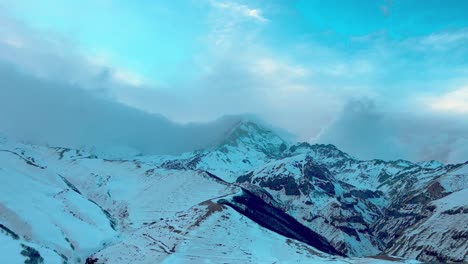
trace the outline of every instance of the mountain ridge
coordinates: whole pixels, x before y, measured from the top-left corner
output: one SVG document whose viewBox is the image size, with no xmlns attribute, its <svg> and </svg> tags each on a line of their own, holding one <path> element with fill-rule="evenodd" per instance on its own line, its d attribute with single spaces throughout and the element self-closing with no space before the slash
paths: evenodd
<svg viewBox="0 0 468 264">
<path fill-rule="evenodd" d="M 241 121 L 227 135 L 228 140 L 214 148 L 185 153 L 179 156 L 136 156 L 130 159 L 105 159 L 82 150 L 31 145 L 0 138 L 0 173 L 4 180 L 0 200 L 0 207 L 4 213 L 0 215 L 1 230 L 0 237 L 9 247 L 19 249 L 24 245 L 36 250 L 41 257 L 53 262 L 83 263 L 87 258 L 102 263 L 165 261 L 201 261 L 207 249 L 203 246 L 192 247 L 195 240 L 218 253 L 213 260 L 227 254 L 242 263 L 255 263 L 272 253 L 271 261 L 285 261 L 284 255 L 274 254 L 263 247 L 241 249 L 242 245 L 229 244 L 223 236 L 227 236 L 238 242 L 261 241 L 285 248 L 288 256 L 301 261 L 305 260 L 347 262 L 383 254 L 424 261 L 468 261 L 468 244 L 463 242 L 466 237 L 468 208 L 462 198 L 468 187 L 468 163 L 443 165 L 437 162 L 414 163 L 407 161 L 359 160 L 329 144 L 287 143 L 272 131 L 249 121 Z M 266 210 L 280 212 L 291 219 L 321 237 L 342 255 L 353 257 L 348 259 L 326 254 L 287 232 L 284 225 L 266 226 L 261 209 L 247 203 L 237 204 L 243 196 L 243 190 L 250 192 L 267 205 Z M 50 227 L 46 215 L 36 208 L 54 208 L 56 226 Z M 98 241 L 91 240 L 85 235 L 94 232 L 100 233 Z M 70 229 L 72 223 L 79 224 L 81 235 Z M 52 230 L 52 236 L 47 239 L 41 230 Z M 35 208 L 23 201 L 33 198 Z M 4 252 L 14 260 L 22 256 Z M 200 232 L 208 232 L 212 237 L 205 237 Z"/>
</svg>

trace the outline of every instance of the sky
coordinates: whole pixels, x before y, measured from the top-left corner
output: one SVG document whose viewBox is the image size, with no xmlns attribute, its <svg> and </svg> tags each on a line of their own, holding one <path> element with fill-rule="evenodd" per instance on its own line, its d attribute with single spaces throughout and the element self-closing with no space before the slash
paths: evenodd
<svg viewBox="0 0 468 264">
<path fill-rule="evenodd" d="M 53 0 L 0 0 L 0 77 L 3 99 L 10 107 L 0 106 L 4 121 L 1 129 L 17 135 L 26 130 L 25 138 L 32 138 L 39 125 L 27 119 L 39 108 L 43 116 L 53 116 L 62 111 L 75 122 L 115 119 L 114 128 L 127 124 L 137 130 L 141 127 L 132 123 L 133 115 L 112 111 L 127 118 L 109 117 L 98 113 L 109 111 L 108 105 L 148 118 L 153 115 L 182 127 L 194 122 L 207 125 L 224 116 L 251 113 L 276 127 L 284 128 L 297 135 L 298 140 L 334 144 L 358 158 L 406 159 L 415 160 L 436 159 L 446 162 L 460 162 L 468 160 L 468 11 L 468 1 L 404 0 L 332 0 L 326 1 L 304 0 L 210 0 L 132 1 L 98 0 L 67 1 Z M 63 110 L 68 99 L 86 108 L 85 99 L 68 98 L 77 93 L 93 99 L 94 114 L 85 115 L 70 108 Z M 25 106 L 19 90 L 27 84 L 33 89 L 57 88 L 38 93 L 36 107 Z M 48 120 L 54 132 L 41 128 L 44 134 L 64 135 L 70 132 L 58 130 L 58 122 L 63 125 L 65 118 L 56 116 Z M 123 142 L 135 134 L 125 130 L 120 137 Z M 97 125 L 89 134 L 104 133 Z M 50 98 L 58 103 L 48 108 Z M 21 111 L 23 119 L 16 118 Z"/>
</svg>

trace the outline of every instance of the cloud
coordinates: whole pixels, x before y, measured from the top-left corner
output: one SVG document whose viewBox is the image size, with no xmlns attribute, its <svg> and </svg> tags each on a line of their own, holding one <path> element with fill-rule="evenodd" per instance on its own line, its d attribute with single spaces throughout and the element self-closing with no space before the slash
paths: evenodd
<svg viewBox="0 0 468 264">
<path fill-rule="evenodd" d="M 466 72 L 464 37 L 451 37 L 452 53 L 436 47 L 435 41 L 442 41 L 443 32 L 427 36 L 398 40 L 391 39 L 385 32 L 351 39 L 347 49 L 329 46 L 308 37 L 291 46 L 275 48 L 262 37 L 263 30 L 275 23 L 259 23 L 257 15 L 263 17 L 260 10 L 249 13 L 253 8 L 233 2 L 212 1 L 206 20 L 207 31 L 200 38 L 204 47 L 179 67 L 179 74 L 166 86 L 156 85 L 122 66 L 114 64 L 112 57 L 104 53 L 88 53 L 80 49 L 79 44 L 49 32 L 39 32 L 7 17 L 0 17 L 0 42 L 0 60 L 4 65 L 1 78 L 12 85 L 1 87 L 5 103 L 2 107 L 3 128 L 12 134 L 36 140 L 51 140 L 52 144 L 79 145 L 87 143 L 108 145 L 125 143 L 142 153 L 176 153 L 212 143 L 231 122 L 214 125 L 213 134 L 192 137 L 189 133 L 205 133 L 203 128 L 193 130 L 165 119 L 161 115 L 179 123 L 206 122 L 227 115 L 254 113 L 276 126 L 283 127 L 297 134 L 302 141 L 312 138 L 329 143 L 334 143 L 353 154 L 365 158 L 406 158 L 416 160 L 433 158 L 451 162 L 462 158 L 468 143 L 463 134 L 464 130 L 463 117 L 460 110 L 448 110 L 447 105 L 463 107 L 460 93 L 452 94 L 447 92 L 456 78 L 462 79 Z M 427 97 L 426 105 L 412 106 L 425 90 L 445 95 L 439 98 Z M 364 103 L 359 101 L 345 106 L 350 99 L 368 97 L 376 101 Z M 24 101 L 26 94 L 34 95 L 39 99 Z M 15 86 L 22 87 L 15 93 L 10 92 Z M 16 125 L 13 118 L 16 114 L 20 117 Z M 8 81 L 9 75 L 16 76 L 14 80 Z M 43 123 L 34 120 L 39 115 Z M 10 68 L 19 70 L 13 75 Z M 402 109 L 415 114 L 401 113 Z M 454 62 L 448 68 L 446 61 Z M 427 144 L 434 141 L 438 144 Z"/>
<path fill-rule="evenodd" d="M 23 47 L 19 48 L 0 44 L 0 61 L 5 65 L 9 65 L 29 78 L 34 78 L 40 81 L 59 83 L 61 87 L 77 87 L 77 90 L 85 90 L 100 99 L 117 103 L 149 113 L 160 114 L 179 122 L 206 122 L 217 119 L 221 116 L 248 113 L 256 113 L 276 126 L 285 127 L 298 133 L 301 138 L 307 138 L 318 131 L 320 124 L 326 123 L 339 103 L 336 97 L 311 84 L 311 73 L 302 65 L 290 62 L 285 58 L 279 58 L 273 53 L 262 47 L 246 43 L 231 47 L 229 43 L 223 44 L 224 48 L 216 49 L 217 45 L 208 46 L 211 52 L 200 54 L 200 62 L 186 67 L 191 70 L 185 73 L 196 77 L 187 82 L 180 82 L 178 86 L 156 87 L 146 82 L 137 75 L 132 75 L 121 68 L 112 66 L 112 59 L 104 54 L 85 54 L 72 42 L 46 32 L 38 32 L 4 16 L 3 21 L 10 23 L 9 29 L 0 38 L 11 36 L 21 40 Z M 237 28 L 233 34 L 240 34 L 243 29 Z M 331 112 L 318 114 L 320 109 Z M 20 100 L 20 97 L 11 97 L 10 100 Z M 47 89 L 43 84 L 39 89 Z M 303 113 L 309 113 L 306 117 Z M 185 75 L 180 78 L 184 80 Z"/>
<path fill-rule="evenodd" d="M 38 32 L 7 16 L 0 16 L 0 45 L 0 132 L 15 138 L 36 143 L 70 147 L 94 147 L 98 152 L 111 153 L 118 149 L 124 149 L 139 153 L 154 154 L 176 154 L 216 144 L 240 117 L 235 116 L 218 119 L 219 115 L 213 118 L 214 122 L 179 124 L 169 120 L 155 111 L 149 112 L 141 111 L 148 105 L 159 105 L 155 110 L 165 110 L 174 109 L 180 101 L 173 95 L 150 87 L 138 76 L 120 67 L 114 67 L 107 56 L 89 54 L 82 51 L 73 42 L 49 32 Z"/>
<path fill-rule="evenodd" d="M 132 71 L 114 65 L 108 55 L 98 54 L 86 55 L 86 59 L 89 64 L 99 69 L 109 69 L 111 77 L 114 81 L 127 85 L 135 87 L 139 87 L 144 86 L 148 82 L 140 75 Z"/>
<path fill-rule="evenodd" d="M 451 112 L 463 114 L 463 113 L 468 114 L 468 86 L 456 90 L 450 91 L 438 97 L 429 99 L 429 104 L 432 109 L 436 111 Z"/>
<path fill-rule="evenodd" d="M 220 9 L 225 10 L 228 12 L 237 16 L 240 16 L 258 21 L 263 23 L 268 22 L 268 19 L 263 16 L 262 14 L 262 10 L 254 8 L 250 8 L 249 6 L 232 1 L 209 0 L 209 3 L 214 7 Z"/>
<path fill-rule="evenodd" d="M 451 163 L 458 163 L 467 161 L 468 125 L 468 120 L 462 116 L 449 115 L 440 113 L 436 114 L 414 109 L 403 109 L 396 111 L 384 110 L 385 106 L 368 99 L 350 101 L 332 124 L 315 140 L 322 143 L 332 143 L 350 154 L 362 159 L 372 159 L 377 158 L 389 160 L 404 159 L 413 161 L 434 160 Z"/>
<path fill-rule="evenodd" d="M 136 86 L 141 86 L 145 83 L 144 79 L 137 74 L 124 68 L 115 65 L 109 57 L 102 54 L 89 53 L 79 48 L 76 43 L 59 35 L 46 31 L 33 30 L 24 24 L 0 12 L 0 50 L 0 60 L 14 65 L 23 71 L 41 78 L 52 80 L 60 80 L 70 82 L 79 83 L 85 88 L 92 88 L 96 85 L 102 87 L 104 83 L 95 81 L 99 79 L 106 82 L 119 85 Z"/>
<path fill-rule="evenodd" d="M 406 38 L 393 44 L 399 46 L 398 48 L 404 51 L 410 51 L 422 54 L 426 57 L 425 60 L 435 58 L 443 60 L 445 58 L 445 63 L 453 61 L 455 62 L 463 59 L 468 53 L 468 28 L 463 28 L 433 32 L 427 35 Z M 450 60 L 446 59 L 450 58 Z"/>
<path fill-rule="evenodd" d="M 240 117 L 226 117 L 210 123 L 198 124 L 194 123 L 183 125 L 172 122 L 160 115 L 146 113 L 105 99 L 88 90 L 84 90 L 79 87 L 62 82 L 45 80 L 19 73 L 10 65 L 1 64 L 0 70 L 0 131 L 11 137 L 36 143 L 77 148 L 80 147 L 93 148 L 97 151 L 110 155 L 118 155 L 122 153 L 114 153 L 116 149 L 122 149 L 131 150 L 135 153 L 154 154 L 177 154 L 213 145 L 219 143 Z"/>
<path fill-rule="evenodd" d="M 468 29 L 462 29 L 462 30 L 433 33 L 420 39 L 419 43 L 424 46 L 428 46 L 440 49 L 448 49 L 454 45 L 465 44 L 468 42 Z"/>
<path fill-rule="evenodd" d="M 207 19 L 208 27 L 208 31 L 205 36 L 201 36 L 208 48 L 214 53 L 225 52 L 233 48 L 250 45 L 258 40 L 258 34 L 267 24 L 269 20 L 262 15 L 261 9 L 257 9 L 232 1 L 207 0 L 208 5 Z"/>
<path fill-rule="evenodd" d="M 192 98 L 184 101 L 185 106 L 178 105 L 178 109 L 170 114 L 171 118 L 178 119 L 182 116 L 189 119 L 212 118 L 221 114 L 254 113 L 276 126 L 287 128 L 295 133 L 302 139 L 306 139 L 317 133 L 322 126 L 326 125 L 334 114 L 339 111 L 343 95 L 330 92 L 317 85 L 314 85 L 313 74 L 300 64 L 296 64 L 284 59 L 278 58 L 271 54 L 258 48 L 244 51 L 240 52 L 232 52 L 232 55 L 223 54 L 209 62 L 208 67 L 212 69 L 205 72 L 189 84 L 191 89 L 183 89 L 187 93 L 177 98 Z"/>
</svg>

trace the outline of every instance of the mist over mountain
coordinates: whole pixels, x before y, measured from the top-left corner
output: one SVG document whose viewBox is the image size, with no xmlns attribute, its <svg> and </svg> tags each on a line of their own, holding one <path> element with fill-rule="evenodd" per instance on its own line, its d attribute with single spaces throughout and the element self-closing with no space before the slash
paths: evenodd
<svg viewBox="0 0 468 264">
<path fill-rule="evenodd" d="M 331 143 L 362 159 L 370 159 L 377 158 L 387 160 L 402 158 L 413 161 L 437 160 L 449 163 L 458 163 L 466 161 L 468 156 L 468 121 L 463 117 L 467 115 L 453 115 L 418 112 L 387 111 L 383 109 L 374 101 L 366 99 L 350 101 L 332 123 L 324 129 L 314 141 L 320 143 Z"/>
<path fill-rule="evenodd" d="M 112 151 L 112 148 L 127 148 L 134 153 L 149 154 L 177 154 L 211 146 L 217 144 L 234 125 L 241 120 L 240 116 L 223 117 L 211 123 L 189 124 L 181 124 L 175 123 L 160 115 L 147 113 L 112 101 L 98 94 L 80 88 L 72 84 L 43 80 L 22 74 L 11 68 L 4 65 L 0 69 L 0 81 L 2 85 L 0 89 L 0 131 L 9 136 L 34 143 L 77 148 L 81 147 L 94 148 L 98 151 Z"/>
<path fill-rule="evenodd" d="M 241 120 L 251 119 L 275 130 L 284 137 L 294 141 L 301 139 L 288 131 L 276 128 L 252 114 L 241 114 L 221 117 L 211 122 L 176 123 L 161 115 L 146 112 L 117 102 L 105 92 L 107 86 L 85 89 L 82 84 L 44 79 L 23 73 L 10 64 L 3 64 L 0 68 L 0 80 L 3 84 L 0 88 L 0 131 L 12 137 L 34 143 L 77 148 L 85 148 L 115 156 L 124 155 L 128 152 L 135 154 L 176 154 L 211 147 L 217 144 L 230 129 Z M 378 158 L 388 160 L 402 158 L 414 161 L 435 160 L 452 163 L 462 162 L 466 160 L 468 123 L 456 116 L 438 115 L 427 116 L 379 111 L 373 101 L 363 99 L 349 102 L 339 116 L 316 137 L 310 142 L 334 144 L 360 158 L 367 159 Z"/>
<path fill-rule="evenodd" d="M 150 264 L 223 263 L 229 264 L 286 263 L 349 264 L 368 263 L 468 263 L 468 1 L 419 1 L 365 0 L 358 1 L 284 0 L 202 0 L 148 1 L 87 0 L 75 1 L 36 0 L 0 0 L 0 262 L 10 264 Z"/>
<path fill-rule="evenodd" d="M 1 115 L 0 130 L 15 137 L 37 143 L 75 147 L 85 147 L 101 150 L 113 148 L 138 153 L 176 154 L 213 145 L 240 118 L 232 117 L 251 113 L 274 127 L 282 128 L 300 141 L 334 144 L 358 158 L 405 159 L 419 161 L 434 159 L 450 163 L 464 162 L 466 156 L 468 128 L 465 108 L 467 91 L 463 75 L 465 50 L 466 34 L 464 30 L 440 32 L 399 41 L 384 41 L 380 35 L 352 39 L 354 45 L 364 45 L 368 50 L 363 53 L 345 53 L 323 47 L 316 43 L 309 43 L 303 57 L 312 52 L 316 64 L 299 64 L 283 57 L 275 57 L 270 49 L 247 42 L 237 42 L 232 40 L 245 30 L 253 38 L 257 37 L 238 20 L 223 36 L 223 41 L 216 45 L 206 44 L 210 52 L 204 50 L 189 62 L 184 62 L 168 81 L 158 80 L 166 67 L 159 68 L 160 72 L 153 72 L 154 80 L 149 80 L 117 64 L 105 54 L 90 53 L 73 37 L 35 27 L 9 12 L 2 12 L 0 16 L 2 37 L 0 41 Z M 399 69 L 380 67 L 380 62 L 386 62 L 390 65 L 399 65 L 406 70 L 401 80 L 388 78 L 403 74 Z M 234 10 L 226 10 L 215 5 L 213 16 L 222 18 L 218 11 L 234 12 L 232 16 L 240 15 Z M 434 69 L 450 58 L 453 70 Z M 417 57 L 426 55 L 415 63 L 399 60 L 407 56 Z M 434 80 L 425 80 L 419 72 L 427 72 Z M 214 29 L 210 37 L 219 37 L 220 31 Z M 388 57 L 381 58 L 378 51 L 385 51 Z M 458 56 L 448 52 L 449 47 Z"/>
<path fill-rule="evenodd" d="M 342 263 L 383 263 L 387 262 L 412 263 L 416 260 L 431 262 L 462 262 L 468 260 L 466 197 L 468 186 L 468 162 L 452 165 L 431 161 L 418 163 L 402 160 L 385 161 L 356 159 L 332 145 L 287 142 L 272 130 L 250 120 L 242 120 L 232 127 L 219 144 L 209 149 L 184 153 L 180 155 L 130 155 L 113 159 L 80 149 L 25 144 L 6 137 L 0 137 L 0 175 L 4 181 L 0 188 L 0 237 L 3 257 L 11 263 L 20 263 L 27 259 L 48 263 L 149 263 L 177 263 L 221 260 L 230 263 L 287 262 Z"/>
</svg>

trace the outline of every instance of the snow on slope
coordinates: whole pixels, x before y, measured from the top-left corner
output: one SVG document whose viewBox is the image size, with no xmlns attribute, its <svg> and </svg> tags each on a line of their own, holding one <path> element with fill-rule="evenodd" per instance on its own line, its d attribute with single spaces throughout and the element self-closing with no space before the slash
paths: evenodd
<svg viewBox="0 0 468 264">
<path fill-rule="evenodd" d="M 90 257 L 100 263 L 221 263 L 370 263 L 388 263 L 387 261 L 374 259 L 348 259 L 326 255 L 303 243 L 286 238 L 260 226 L 246 217 L 229 208 L 211 201 L 205 201 L 189 209 L 147 224 L 133 233 L 121 242 L 108 247 L 96 253 Z"/>
<path fill-rule="evenodd" d="M 451 193 L 468 187 L 468 176 L 465 171 L 467 165 L 436 166 L 429 168 L 404 161 L 359 161 L 338 153 L 331 146 L 329 153 L 336 152 L 332 155 L 320 155 L 326 159 L 322 160 L 315 150 L 319 147 L 302 144 L 300 154 L 272 161 L 238 178 L 238 182 L 248 182 L 264 188 L 281 204 L 285 211 L 313 230 L 329 239 L 336 248 L 349 255 L 362 256 L 377 254 L 393 243 L 407 228 L 421 224 L 420 220 L 432 215 L 424 209 L 429 202 L 442 198 Z M 458 251 L 466 251 L 464 245 L 456 244 L 449 256 L 454 257 Z M 446 243 L 454 243 L 454 238 L 444 238 Z M 405 257 L 401 251 L 389 251 Z M 452 225 L 450 219 L 445 225 Z"/>
<path fill-rule="evenodd" d="M 0 170 L 0 177 L 2 181 L 0 188 L 0 220 L 3 225 L 14 232 L 20 240 L 38 244 L 69 259 L 81 259 L 85 256 L 97 250 L 117 234 L 112 228 L 109 220 L 100 208 L 95 204 L 68 187 L 61 177 L 51 172 L 18 153 L 2 150 L 0 154 L 1 165 Z"/>
<path fill-rule="evenodd" d="M 138 230 L 125 240 L 120 243 L 107 248 L 97 253 L 93 257 L 105 263 L 126 263 L 130 262 L 145 263 L 269 263 L 289 261 L 308 260 L 332 260 L 333 257 L 325 255 L 302 243 L 288 239 L 270 231 L 260 227 L 255 223 L 231 209 L 210 201 L 206 201 L 197 205 L 186 211 L 179 212 L 173 216 L 150 223 Z"/>
<path fill-rule="evenodd" d="M 156 263 L 159 255 L 162 261 L 171 250 L 167 245 L 175 246 L 179 242 L 181 235 L 170 226 L 191 230 L 198 228 L 202 220 L 209 217 L 202 209 L 210 208 L 200 204 L 211 198 L 218 198 L 234 193 L 238 188 L 227 184 L 201 171 L 177 171 L 157 168 L 135 160 L 102 160 L 84 152 L 66 149 L 52 149 L 13 143 L 9 147 L 13 149 L 0 152 L 1 175 L 4 184 L 1 185 L 1 206 L 2 240 L 6 240 L 5 247 L 14 251 L 2 252 L 14 263 L 26 259 L 21 254 L 21 243 L 27 246 L 32 241 L 38 257 L 54 264 L 66 260 L 73 263 L 81 263 L 95 251 L 102 261 L 107 259 L 107 263 Z M 242 230 L 233 230 L 229 232 L 246 241 Z M 154 241 L 144 230 L 152 230 L 158 241 Z M 283 237 L 276 235 L 282 239 L 277 242 L 278 249 L 282 245 L 288 245 Z M 231 246 L 231 254 L 243 254 L 241 250 Z M 162 253 L 151 250 L 153 246 L 145 244 L 149 240 Z M 261 229 L 250 220 L 249 225 L 250 229 Z M 232 222 L 223 222 L 224 229 L 230 229 Z M 11 231 L 16 238 L 9 238 L 6 230 Z M 233 218 L 242 218 L 237 213 L 231 212 Z M 219 241 L 225 240 L 225 236 L 220 233 Z M 184 240 L 193 236 L 184 233 Z M 117 253 L 111 250 L 118 248 Z M 99 255 L 108 252 L 105 256 Z"/>
<path fill-rule="evenodd" d="M 232 129 L 223 142 L 211 149 L 184 154 L 179 157 L 169 156 L 154 158 L 150 162 L 158 166 L 175 169 L 200 169 L 209 171 L 228 182 L 235 182 L 238 176 L 251 170 L 257 167 L 265 164 L 279 157 L 283 151 L 287 148 L 287 142 L 282 139 L 270 130 L 263 128 L 256 124 L 249 121 L 243 121 Z"/>
<path fill-rule="evenodd" d="M 331 145 L 312 145 L 302 143 L 289 146 L 276 156 L 261 160 L 259 164 L 241 175 L 236 181 L 252 183 L 264 188 L 281 204 L 283 209 L 307 226 L 326 237 L 345 252 L 352 255 L 368 255 L 380 252 L 397 237 L 401 230 L 415 224 L 425 216 L 425 212 L 417 210 L 406 213 L 402 212 L 387 223 L 382 216 L 391 215 L 395 208 L 406 206 L 408 211 L 415 207 L 423 208 L 427 202 L 441 198 L 450 193 L 467 187 L 466 182 L 468 178 L 463 172 L 464 166 L 446 165 L 435 161 L 423 162 L 417 164 L 402 160 L 390 161 L 375 160 L 361 161 L 353 158 Z M 317 164 L 309 176 L 303 170 L 308 158 Z M 204 169 L 210 171 L 212 164 L 219 165 L 218 161 L 203 163 L 203 157 L 197 164 L 204 163 Z M 441 194 L 435 191 L 438 184 L 445 188 Z M 387 239 L 387 227 L 393 227 L 391 236 Z M 425 188 L 432 190 L 428 196 L 422 192 Z M 227 159 L 236 152 L 225 152 Z M 319 171 L 328 171 L 329 176 L 323 178 L 324 174 Z M 383 230 L 375 230 L 380 226 Z M 382 222 L 376 224 L 377 219 Z M 383 220 L 385 226 L 381 226 Z"/>
<path fill-rule="evenodd" d="M 265 188 L 281 205 L 286 212 L 311 229 L 327 238 L 344 254 L 358 256 L 374 255 L 379 253 L 378 245 L 369 231 L 369 225 L 377 218 L 376 211 L 386 203 L 381 197 L 382 193 L 369 191 L 364 192 L 349 185 L 336 180 L 326 166 L 315 162 L 311 156 L 302 154 L 297 156 L 287 158 L 267 164 L 246 175 L 239 177 L 238 182 L 248 182 Z"/>
<path fill-rule="evenodd" d="M 190 233 L 190 238 L 183 242 L 177 249 L 177 253 L 169 255 L 163 263 L 296 263 L 311 262 L 318 263 L 327 261 L 329 263 L 345 263 L 342 259 L 334 259 L 331 257 L 320 253 L 311 247 L 304 244 L 281 236 L 266 229 L 260 227 L 249 219 L 239 214 L 231 208 L 222 208 L 211 217 L 200 224 L 200 227 Z"/>
<path fill-rule="evenodd" d="M 468 262 L 468 207 L 467 203 L 468 197 L 468 188 L 455 192 L 431 203 L 435 208 L 435 212 L 427 219 L 406 231 L 401 238 L 396 241 L 394 246 L 388 250 L 389 253 L 410 258 L 417 258 L 422 261 L 453 262 Z"/>
<path fill-rule="evenodd" d="M 44 263 L 63 263 L 64 259 L 55 252 L 45 247 L 35 244 L 29 242 L 21 241 L 19 239 L 14 238 L 10 235 L 7 235 L 3 229 L 0 229 L 0 241 L 2 257 L 2 263 L 25 263 L 25 261 L 30 261 L 30 263 L 41 263 L 40 260 Z"/>
<path fill-rule="evenodd" d="M 140 156 L 119 160 L 102 159 L 83 150 L 34 146 L 0 138 L 0 177 L 5 183 L 0 188 L 0 237 L 5 243 L 4 256 L 24 260 L 23 251 L 33 256 L 39 255 L 50 263 L 66 259 L 72 263 L 83 263 L 87 257 L 97 258 L 99 263 L 183 263 L 189 261 L 195 263 L 217 262 L 222 259 L 229 263 L 253 263 L 266 262 L 292 263 L 330 261 L 352 263 L 374 263 L 377 259 L 339 258 L 326 255 L 303 243 L 286 238 L 257 224 L 236 211 L 215 202 L 219 199 L 239 192 L 240 188 L 228 182 L 247 181 L 269 192 L 279 207 L 303 224 L 332 242 L 337 248 L 350 255 L 359 256 L 380 254 L 389 244 L 392 250 L 387 253 L 420 258 L 421 249 L 405 246 L 397 249 L 395 245 L 409 245 L 418 233 L 433 244 L 444 238 L 445 244 L 436 250 L 447 248 L 455 239 L 432 234 L 427 235 L 417 226 L 440 226 L 451 223 L 439 209 L 429 212 L 425 208 L 445 199 L 454 199 L 449 194 L 467 189 L 467 165 L 443 165 L 433 162 L 416 164 L 405 161 L 358 161 L 331 145 L 288 144 L 272 132 L 250 122 L 243 122 L 218 146 L 210 150 L 197 151 L 177 156 Z M 453 251 L 443 256 L 454 259 L 454 255 L 467 250 L 463 244 L 453 246 Z M 455 235 L 467 229 L 459 224 L 460 229 L 443 229 Z M 465 220 L 465 216 L 456 211 L 455 222 Z M 406 229 L 412 232 L 403 237 L 400 232 Z M 398 235 L 384 237 L 390 231 Z"/>
<path fill-rule="evenodd" d="M 218 262 L 221 258 L 229 263 L 254 263 L 275 261 L 284 262 L 324 261 L 333 263 L 368 262 L 364 259 L 349 260 L 326 255 L 303 243 L 286 238 L 262 227 L 239 213 L 214 201 L 240 191 L 236 185 L 226 183 L 212 175 L 201 170 L 179 170 L 155 166 L 155 162 L 146 162 L 147 157 L 124 160 L 111 160 L 101 159 L 82 150 L 42 147 L 3 140 L 0 147 L 0 176 L 2 180 L 0 187 L 0 235 L 2 260 L 12 263 L 21 263 L 27 260 L 48 263 L 83 263 L 97 258 L 97 263 L 146 263 L 173 262 L 184 263 L 188 258 L 194 263 Z"/>
</svg>

